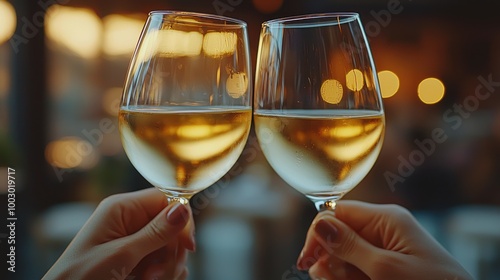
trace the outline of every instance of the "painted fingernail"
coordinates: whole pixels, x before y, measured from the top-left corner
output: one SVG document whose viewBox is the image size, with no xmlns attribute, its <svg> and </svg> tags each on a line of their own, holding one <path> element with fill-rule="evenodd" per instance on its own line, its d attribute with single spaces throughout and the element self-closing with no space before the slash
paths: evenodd
<svg viewBox="0 0 500 280">
<path fill-rule="evenodd" d="M 304 252 L 302 250 L 301 252 L 297 260 L 297 261 L 296 265 L 299 270 L 302 270 L 306 269 L 304 267 L 303 261 L 304 257 L 302 256 L 304 256 Z"/>
<path fill-rule="evenodd" d="M 194 231 L 193 231 L 190 236 L 190 238 L 188 246 L 186 248 L 191 251 L 194 252 L 196 251 L 196 244 L 194 235 Z"/>
<path fill-rule="evenodd" d="M 317 222 L 314 228 L 315 231 L 323 240 L 328 241 L 334 241 L 338 234 L 338 231 L 336 227 L 332 224 L 326 220 L 321 219 Z"/>
<path fill-rule="evenodd" d="M 182 203 L 178 203 L 175 205 L 168 211 L 167 216 L 167 220 L 170 225 L 177 226 L 181 225 L 186 223 L 187 221 L 186 217 L 188 217 L 188 209 Z"/>
</svg>

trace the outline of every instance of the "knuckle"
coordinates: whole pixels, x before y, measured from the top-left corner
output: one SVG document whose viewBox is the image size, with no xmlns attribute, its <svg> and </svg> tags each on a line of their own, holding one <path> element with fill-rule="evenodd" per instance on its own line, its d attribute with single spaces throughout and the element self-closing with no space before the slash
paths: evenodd
<svg viewBox="0 0 500 280">
<path fill-rule="evenodd" d="M 347 232 L 346 232 L 344 237 L 342 241 L 342 245 L 340 248 L 341 252 L 340 253 L 345 256 L 349 256 L 353 254 L 357 244 L 357 240 L 355 232 L 349 231 Z"/>
<path fill-rule="evenodd" d="M 147 238 L 152 242 L 157 243 L 166 243 L 168 239 L 166 235 L 160 226 L 154 221 L 149 226 L 145 228 Z"/>
</svg>

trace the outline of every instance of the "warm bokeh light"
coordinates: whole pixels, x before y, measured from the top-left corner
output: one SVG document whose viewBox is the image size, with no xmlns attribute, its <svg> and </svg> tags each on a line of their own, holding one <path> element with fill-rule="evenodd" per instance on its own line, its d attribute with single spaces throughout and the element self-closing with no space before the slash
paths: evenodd
<svg viewBox="0 0 500 280">
<path fill-rule="evenodd" d="M 45 27 L 46 27 L 47 38 L 57 43 L 83 58 L 94 58 L 98 56 L 100 51 L 102 34 L 102 23 L 100 19 L 92 10 L 84 8 L 67 7 L 58 5 L 53 5 L 47 10 Z"/>
<path fill-rule="evenodd" d="M 400 83 L 398 76 L 393 72 L 388 70 L 383 70 L 385 71 L 380 71 L 378 74 L 379 84 L 380 82 L 381 93 L 383 98 L 387 98 L 391 97 L 395 95 L 399 89 Z"/>
<path fill-rule="evenodd" d="M 353 69 L 346 74 L 346 87 L 351 90 L 354 91 L 359 91 L 363 88 L 364 84 L 364 79 L 363 74 L 360 70 L 356 69 Z"/>
<path fill-rule="evenodd" d="M 272 13 L 277 11 L 281 8 L 283 4 L 283 0 L 252 0 L 252 2 L 254 6 L 259 12 L 266 13 Z"/>
<path fill-rule="evenodd" d="M 138 18 L 116 14 L 112 14 L 103 18 L 103 51 L 106 55 L 113 56 L 129 55 L 133 53 L 144 24 L 144 20 Z"/>
<path fill-rule="evenodd" d="M 332 104 L 338 104 L 341 100 L 343 96 L 343 88 L 342 84 L 338 81 L 334 79 L 328 79 L 323 82 L 320 90 L 321 92 L 322 99 L 326 102 Z"/>
<path fill-rule="evenodd" d="M 47 162 L 53 166 L 60 168 L 74 168 L 89 169 L 93 167 L 97 164 L 99 158 L 97 153 L 91 143 L 77 137 L 68 137 L 53 141 L 48 144 L 45 150 L 45 155 Z"/>
<path fill-rule="evenodd" d="M 122 90 L 124 90 L 120 87 L 113 87 L 105 91 L 102 102 L 102 105 L 105 112 L 112 116 L 118 116 L 119 107 L 120 107 L 121 98 Z"/>
<path fill-rule="evenodd" d="M 444 97 L 445 91 L 445 87 L 443 83 L 439 79 L 435 78 L 427 78 L 420 82 L 418 86 L 418 95 L 421 101 L 426 104 L 434 104 L 440 101 Z"/>
<path fill-rule="evenodd" d="M 0 32 L 0 44 L 2 44 L 11 38 L 11 37 L 14 33 L 16 28 L 16 22 L 17 20 L 15 11 L 13 7 L 10 3 L 6 1 L 0 0 L 0 19 L 1 23 Z"/>
<path fill-rule="evenodd" d="M 233 74 L 229 76 L 226 82 L 226 90 L 229 95 L 234 98 L 238 98 L 242 96 L 247 92 L 248 88 L 248 84 L 249 82 L 246 73 L 233 73 Z"/>
<path fill-rule="evenodd" d="M 203 51 L 209 56 L 217 57 L 234 53 L 236 47 L 237 39 L 237 35 L 232 32 L 211 32 L 206 34 L 205 35 L 203 41 Z"/>
<path fill-rule="evenodd" d="M 149 33 L 150 37 L 145 39 L 149 39 L 154 40 L 151 42 L 153 45 L 157 35 L 161 37 L 160 38 L 158 48 L 158 52 L 165 56 L 169 57 L 188 56 L 195 56 L 200 54 L 202 46 L 203 39 L 203 35 L 198 32 L 187 32 L 176 30 L 170 30 L 161 30 L 157 32 Z"/>
</svg>

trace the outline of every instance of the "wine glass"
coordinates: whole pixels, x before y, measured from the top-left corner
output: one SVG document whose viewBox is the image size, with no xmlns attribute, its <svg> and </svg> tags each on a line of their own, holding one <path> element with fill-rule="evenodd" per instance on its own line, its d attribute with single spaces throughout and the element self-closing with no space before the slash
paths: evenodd
<svg viewBox="0 0 500 280">
<path fill-rule="evenodd" d="M 284 181 L 314 202 L 317 210 L 335 210 L 336 201 L 353 188 L 365 177 L 375 163 L 382 146 L 385 127 L 385 118 L 378 80 L 370 49 L 358 13 L 325 13 L 296 16 L 271 20 L 263 23 L 260 36 L 255 82 L 254 117 L 256 133 L 264 155 L 272 167 Z"/>
<path fill-rule="evenodd" d="M 153 11 L 149 14 L 131 61 L 125 83 L 119 113 L 119 125 L 122 143 L 128 158 L 140 174 L 155 187 L 164 193 L 170 203 L 176 201 L 187 204 L 193 195 L 215 183 L 232 167 L 242 152 L 250 130 L 252 116 L 251 97 L 252 99 L 251 72 L 246 23 L 240 20 L 215 15 L 175 11 Z"/>
</svg>

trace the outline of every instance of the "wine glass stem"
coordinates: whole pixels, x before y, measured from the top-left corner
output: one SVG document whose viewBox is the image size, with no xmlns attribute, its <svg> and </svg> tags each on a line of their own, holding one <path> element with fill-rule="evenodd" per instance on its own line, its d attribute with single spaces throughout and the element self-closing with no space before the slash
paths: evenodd
<svg viewBox="0 0 500 280">
<path fill-rule="evenodd" d="M 318 212 L 330 210 L 329 211 L 335 212 L 336 202 L 335 200 L 327 200 L 325 201 L 316 201 L 314 202 L 317 210 L 318 210 Z"/>
<path fill-rule="evenodd" d="M 169 204 L 177 202 L 180 203 L 184 205 L 186 205 L 190 202 L 189 201 L 188 199 L 184 197 L 174 196 L 166 195 L 168 201 L 168 205 Z"/>
</svg>

